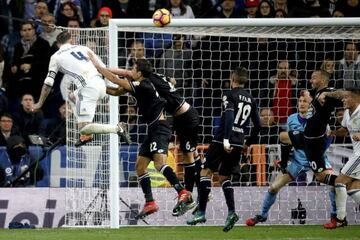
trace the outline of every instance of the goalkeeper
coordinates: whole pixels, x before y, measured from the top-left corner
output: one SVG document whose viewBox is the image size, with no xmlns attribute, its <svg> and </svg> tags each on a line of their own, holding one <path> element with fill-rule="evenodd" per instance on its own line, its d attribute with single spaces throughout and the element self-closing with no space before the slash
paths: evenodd
<svg viewBox="0 0 360 240">
<path fill-rule="evenodd" d="M 99 124 L 88 126 L 93 120 L 95 113 L 97 101 L 102 99 L 106 94 L 106 87 L 105 82 L 92 63 L 87 58 L 87 52 L 92 52 L 88 47 L 77 45 L 73 45 L 70 32 L 64 31 L 58 35 L 56 39 L 60 49 L 52 55 L 49 64 L 48 74 L 44 82 L 39 100 L 33 107 L 33 111 L 37 111 L 42 107 L 54 84 L 55 77 L 58 72 L 61 72 L 69 76 L 72 82 L 77 88 L 74 92 L 69 95 L 70 102 L 77 121 L 80 132 L 80 138 L 74 146 L 81 146 L 92 140 L 92 133 L 116 133 L 128 141 L 129 138 L 121 125 L 115 126 L 104 124 Z"/>
<path fill-rule="evenodd" d="M 246 225 L 253 226 L 260 222 L 265 222 L 267 219 L 269 210 L 274 203 L 276 199 L 277 194 L 285 185 L 294 180 L 301 174 L 311 170 L 310 164 L 306 157 L 304 150 L 304 141 L 303 134 L 306 122 L 307 122 L 306 116 L 310 105 L 309 101 L 302 94 L 298 100 L 298 113 L 295 113 L 289 116 L 287 120 L 287 127 L 288 132 L 280 132 L 280 140 L 282 145 L 280 168 L 283 174 L 278 175 L 265 194 L 260 214 L 246 220 Z M 333 187 L 329 193 L 331 205 L 331 219 L 335 219 L 336 217 L 335 192 Z M 291 164 L 287 166 L 289 151 L 287 151 L 289 143 L 294 146 L 293 157 Z M 326 155 L 324 155 L 326 162 L 326 168 L 331 170 L 331 166 L 327 159 Z M 332 138 L 328 138 L 327 146 L 329 146 Z M 285 145 L 285 152 L 284 149 L 284 143 Z"/>
</svg>

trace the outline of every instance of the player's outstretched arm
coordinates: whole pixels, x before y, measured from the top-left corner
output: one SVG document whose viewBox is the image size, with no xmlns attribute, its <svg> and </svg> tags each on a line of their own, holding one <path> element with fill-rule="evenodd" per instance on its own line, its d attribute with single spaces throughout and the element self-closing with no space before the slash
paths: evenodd
<svg viewBox="0 0 360 240">
<path fill-rule="evenodd" d="M 39 98 L 39 101 L 35 104 L 34 105 L 32 111 L 33 109 L 33 112 L 39 111 L 44 103 L 50 92 L 52 88 L 52 87 L 45 84 L 44 84 L 42 88 L 41 94 Z"/>
<path fill-rule="evenodd" d="M 122 87 L 116 88 L 107 87 L 106 89 L 106 93 L 113 96 L 119 96 L 124 94 L 128 92 L 129 91 L 127 91 L 123 88 Z"/>
<path fill-rule="evenodd" d="M 94 65 L 98 71 L 100 73 L 107 79 L 113 83 L 118 85 L 128 91 L 131 91 L 132 89 L 129 82 L 128 81 L 123 79 L 119 79 L 118 76 L 109 71 L 108 69 L 100 65 L 98 61 L 96 59 L 95 55 L 92 54 L 94 53 L 88 52 L 89 60 L 91 60 Z"/>
<path fill-rule="evenodd" d="M 338 100 L 342 100 L 344 97 L 345 91 L 341 90 L 337 90 L 333 92 L 325 92 L 321 93 L 319 97 L 318 96 L 318 100 L 321 104 L 325 104 L 323 103 L 325 102 L 327 97 L 330 98 L 334 98 Z"/>
<path fill-rule="evenodd" d="M 121 76 L 127 78 L 132 78 L 132 71 L 130 70 L 128 70 L 120 68 L 108 68 L 109 71 L 119 76 Z"/>
</svg>

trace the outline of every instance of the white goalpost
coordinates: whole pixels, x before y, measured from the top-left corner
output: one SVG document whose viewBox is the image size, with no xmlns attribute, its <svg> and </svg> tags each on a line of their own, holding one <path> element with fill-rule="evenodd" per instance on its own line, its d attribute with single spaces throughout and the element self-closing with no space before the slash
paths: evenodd
<svg viewBox="0 0 360 240">
<path fill-rule="evenodd" d="M 91 35 L 98 55 L 111 67 L 131 68 L 133 54 L 139 54 L 139 48 L 143 47 L 145 57 L 153 63 L 155 71 L 165 74 L 176 79 L 176 87 L 183 97 L 197 109 L 200 115 L 199 140 L 198 150 L 203 155 L 206 151 L 221 115 L 221 93 L 229 87 L 229 73 L 237 66 L 247 67 L 250 74 L 248 89 L 258 102 L 260 110 L 267 108 L 274 112 L 275 120 L 281 121 L 278 126 L 283 127 L 287 115 L 296 111 L 296 100 L 300 90 L 310 88 L 308 81 L 312 72 L 328 60 L 336 64 L 343 58 L 346 43 L 360 41 L 360 18 L 308 18 L 306 19 L 174 19 L 167 28 L 154 27 L 151 19 L 110 19 L 109 29 L 81 29 L 71 30 L 75 36 L 79 36 L 79 44 L 86 45 Z M 68 114 L 67 129 L 67 152 L 66 207 L 67 215 L 65 220 L 66 226 L 95 226 L 116 228 L 120 226 L 139 225 L 184 225 L 191 213 L 177 218 L 171 216 L 171 211 L 175 203 L 175 192 L 169 187 L 153 187 L 154 196 L 161 210 L 143 221 L 134 219 L 144 202 L 141 189 L 137 184 L 135 169 L 136 154 L 146 132 L 146 128 L 137 112 L 133 98 L 127 95 L 120 97 L 109 97 L 99 104 L 95 122 L 116 124 L 120 121 L 127 122 L 134 144 L 128 145 L 119 142 L 117 134 L 99 135 L 96 140 L 80 148 L 73 148 L 78 135 L 72 116 Z M 263 198 L 269 184 L 279 172 L 274 166 L 273 161 L 280 158 L 278 143 L 278 133 L 275 126 L 263 132 L 258 144 L 253 147 L 251 161 L 242 161 L 238 174 L 234 174 L 234 186 L 236 210 L 240 217 L 239 224 L 243 224 L 246 219 L 259 213 Z M 306 224 L 320 224 L 330 219 L 330 207 L 328 197 L 328 187 L 314 182 L 311 176 L 302 176 L 306 179 L 300 179 L 280 191 L 276 202 L 271 209 L 267 223 L 272 224 L 287 224 L 298 223 L 299 219 L 294 217 L 300 200 L 301 204 L 306 210 Z M 214 178 L 214 186 L 207 212 L 207 223 L 211 225 L 222 225 L 226 217 L 226 206 L 221 189 Z M 339 169 L 351 150 L 345 142 L 338 142 L 328 149 L 329 160 L 336 165 L 335 169 Z M 181 154 L 175 137 L 168 159 L 179 177 L 182 178 Z M 276 77 L 280 68 L 278 63 L 285 60 L 288 65 L 288 77 L 291 82 L 276 89 Z M 352 223 L 360 223 L 360 214 L 350 198 L 348 204 L 349 220 Z M 286 86 L 292 90 L 281 94 L 278 92 Z M 274 108 L 275 97 L 278 104 L 286 104 L 281 108 Z M 335 70 L 331 84 L 338 84 Z M 139 42 L 141 46 L 134 46 L 134 42 Z M 197 194 L 194 189 L 195 199 Z"/>
</svg>

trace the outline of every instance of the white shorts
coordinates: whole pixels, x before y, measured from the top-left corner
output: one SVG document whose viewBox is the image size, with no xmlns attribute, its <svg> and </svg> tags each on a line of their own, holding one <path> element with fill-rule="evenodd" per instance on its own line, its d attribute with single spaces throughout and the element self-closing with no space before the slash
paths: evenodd
<svg viewBox="0 0 360 240">
<path fill-rule="evenodd" d="M 352 155 L 349 159 L 347 163 L 345 165 L 341 170 L 341 173 L 345 175 L 355 179 L 359 179 L 360 181 L 360 156 Z"/>
<path fill-rule="evenodd" d="M 92 122 L 95 115 L 95 114 L 97 103 L 100 100 L 106 95 L 106 87 L 105 83 L 103 82 L 104 84 L 98 84 L 95 86 L 97 87 L 89 86 L 75 90 L 74 93 L 75 99 L 76 99 L 74 112 L 78 123 L 88 122 Z"/>
</svg>

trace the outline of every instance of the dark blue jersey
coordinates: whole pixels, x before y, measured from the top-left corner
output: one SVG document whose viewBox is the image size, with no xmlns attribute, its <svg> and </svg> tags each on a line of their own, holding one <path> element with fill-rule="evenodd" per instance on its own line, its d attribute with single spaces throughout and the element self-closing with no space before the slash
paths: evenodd
<svg viewBox="0 0 360 240">
<path fill-rule="evenodd" d="M 214 137 L 214 142 L 223 142 L 224 136 L 226 129 L 229 129 L 230 133 L 229 141 L 231 145 L 236 146 L 243 146 L 244 142 L 244 137 L 246 129 L 250 127 L 250 120 L 253 122 L 253 127 L 250 137 L 246 143 L 248 145 L 255 143 L 258 135 L 260 131 L 260 119 L 256 103 L 252 96 L 248 92 L 243 89 L 238 87 L 239 88 L 234 88 L 230 91 L 223 94 L 222 100 L 223 104 L 222 105 L 223 112 L 220 125 Z M 225 121 L 225 116 L 229 110 L 233 115 L 233 121 L 229 122 Z"/>
<path fill-rule="evenodd" d="M 182 106 L 185 101 L 177 91 L 173 84 L 171 83 L 169 78 L 161 74 L 155 73 L 153 73 L 150 77 L 151 82 L 152 82 L 160 96 L 166 100 L 166 103 L 165 108 L 168 113 L 173 114 Z"/>
<path fill-rule="evenodd" d="M 139 107 L 139 112 L 143 117 L 144 120 L 149 126 L 157 120 L 158 120 L 164 108 L 165 104 L 165 100 L 160 98 L 158 93 L 153 85 L 149 79 L 145 79 L 141 81 L 129 81 L 132 88 L 132 95 L 136 98 L 138 109 Z"/>
<path fill-rule="evenodd" d="M 307 123 L 304 131 L 304 135 L 311 138 L 323 136 L 326 132 L 328 123 L 329 123 L 331 115 L 332 115 L 336 107 L 341 107 L 342 105 L 341 101 L 337 100 L 338 99 L 326 97 L 324 105 L 321 105 L 318 99 L 321 93 L 326 92 L 332 92 L 336 90 L 334 88 L 326 87 L 316 92 L 313 97 L 307 116 Z"/>
</svg>

